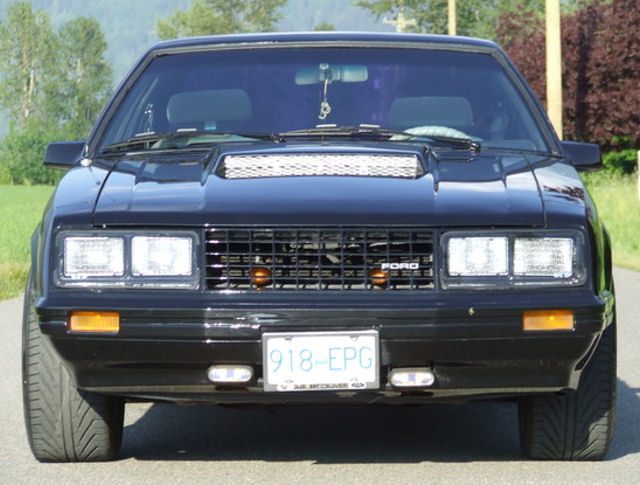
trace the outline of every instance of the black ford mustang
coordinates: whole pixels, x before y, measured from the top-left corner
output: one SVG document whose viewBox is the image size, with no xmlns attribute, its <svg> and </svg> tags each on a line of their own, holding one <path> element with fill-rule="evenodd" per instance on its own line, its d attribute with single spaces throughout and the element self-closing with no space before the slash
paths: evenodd
<svg viewBox="0 0 640 485">
<path fill-rule="evenodd" d="M 600 167 L 600 151 L 595 145 L 559 141 L 538 102 L 504 53 L 492 42 L 452 37 L 326 33 L 253 35 L 187 39 L 158 44 L 140 60 L 109 102 L 87 141 L 50 144 L 44 164 L 69 168 L 57 188 L 32 239 L 32 267 L 25 297 L 23 383 L 26 426 L 33 454 L 41 461 L 107 460 L 116 457 L 122 436 L 124 403 L 129 399 L 214 404 L 388 403 L 409 404 L 494 398 L 519 400 L 522 444 L 528 457 L 551 459 L 602 459 L 610 445 L 615 399 L 615 311 L 609 238 L 576 171 Z"/>
</svg>

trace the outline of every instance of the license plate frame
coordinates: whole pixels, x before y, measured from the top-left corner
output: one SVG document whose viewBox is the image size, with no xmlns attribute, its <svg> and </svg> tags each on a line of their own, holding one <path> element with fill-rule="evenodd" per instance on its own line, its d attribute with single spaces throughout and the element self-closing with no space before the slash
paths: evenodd
<svg viewBox="0 0 640 485">
<path fill-rule="evenodd" d="M 380 389 L 380 361 L 379 332 L 373 329 L 368 330 L 304 332 L 265 332 L 262 336 L 263 370 L 263 383 L 265 392 L 340 391 L 355 391 Z M 311 369 L 306 371 L 300 368 L 300 362 L 309 354 L 300 355 L 300 349 L 310 351 L 312 355 L 307 359 L 312 365 Z M 281 359 L 275 358 L 279 355 L 272 353 L 277 350 L 281 352 Z M 276 376 L 282 366 L 286 367 Z M 281 364 L 275 369 L 278 360 Z M 369 367 L 362 366 L 370 362 Z"/>
</svg>

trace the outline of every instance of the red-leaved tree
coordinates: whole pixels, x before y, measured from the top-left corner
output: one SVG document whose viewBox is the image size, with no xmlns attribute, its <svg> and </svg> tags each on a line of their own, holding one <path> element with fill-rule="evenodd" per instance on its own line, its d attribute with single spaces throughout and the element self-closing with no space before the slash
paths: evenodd
<svg viewBox="0 0 640 485">
<path fill-rule="evenodd" d="M 614 0 L 607 3 L 596 2 L 562 19 L 563 91 L 563 126 L 565 139 L 594 140 L 607 148 L 612 148 L 621 139 L 640 148 L 640 0 Z M 498 31 L 499 41 L 544 103 L 545 99 L 545 48 L 543 19 L 529 11 L 521 10 L 511 15 L 501 17 Z"/>
</svg>

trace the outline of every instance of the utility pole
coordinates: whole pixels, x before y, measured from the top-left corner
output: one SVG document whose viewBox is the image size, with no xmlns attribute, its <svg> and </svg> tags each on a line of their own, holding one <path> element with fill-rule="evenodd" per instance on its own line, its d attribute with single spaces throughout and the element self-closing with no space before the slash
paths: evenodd
<svg viewBox="0 0 640 485">
<path fill-rule="evenodd" d="M 405 17 L 404 10 L 404 2 L 401 0 L 400 2 L 398 14 L 392 19 L 384 18 L 382 23 L 393 25 L 398 33 L 406 32 L 407 28 L 416 27 L 417 23 L 415 19 L 409 19 Z"/>
<path fill-rule="evenodd" d="M 546 67 L 547 107 L 548 115 L 560 139 L 562 139 L 563 135 L 562 104 L 562 64 L 561 41 L 560 6 L 560 0 L 546 0 L 545 14 L 546 20 Z"/>
<path fill-rule="evenodd" d="M 456 0 L 448 0 L 448 35 L 453 36 L 457 35 L 457 27 Z"/>
</svg>

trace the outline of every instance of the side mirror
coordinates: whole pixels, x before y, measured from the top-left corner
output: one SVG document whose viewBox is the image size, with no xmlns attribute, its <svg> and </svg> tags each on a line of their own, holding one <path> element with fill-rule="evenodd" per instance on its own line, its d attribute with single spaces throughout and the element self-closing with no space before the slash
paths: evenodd
<svg viewBox="0 0 640 485">
<path fill-rule="evenodd" d="M 68 141 L 64 142 L 55 142 L 48 144 L 44 159 L 44 165 L 48 167 L 59 168 L 68 168 L 76 164 L 82 158 L 86 143 L 85 141 Z"/>
<path fill-rule="evenodd" d="M 599 171 L 602 167 L 602 161 L 600 147 L 596 144 L 577 142 L 563 141 L 562 145 L 565 153 L 577 170 L 582 171 Z"/>
</svg>

